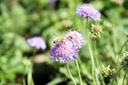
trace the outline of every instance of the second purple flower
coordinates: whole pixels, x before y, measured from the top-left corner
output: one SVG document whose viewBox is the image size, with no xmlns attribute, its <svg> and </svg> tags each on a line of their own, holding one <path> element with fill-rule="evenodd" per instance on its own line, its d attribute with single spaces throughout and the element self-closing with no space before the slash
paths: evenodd
<svg viewBox="0 0 128 85">
<path fill-rule="evenodd" d="M 91 4 L 84 4 L 82 5 L 77 7 L 76 9 L 76 13 L 79 15 L 85 17 L 83 18 L 89 17 L 95 21 L 101 16 L 101 13 L 90 5 Z"/>
</svg>

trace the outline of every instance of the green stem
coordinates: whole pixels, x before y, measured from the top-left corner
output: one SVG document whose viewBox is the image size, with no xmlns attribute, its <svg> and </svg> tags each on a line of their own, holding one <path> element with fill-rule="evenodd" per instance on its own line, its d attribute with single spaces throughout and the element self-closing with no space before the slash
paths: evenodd
<svg viewBox="0 0 128 85">
<path fill-rule="evenodd" d="M 86 24 L 86 39 L 88 36 L 88 19 L 87 17 Z"/>
<path fill-rule="evenodd" d="M 92 52 L 90 39 L 89 39 L 88 26 L 88 19 L 87 17 L 86 26 L 86 37 L 89 50 L 91 58 L 92 66 L 92 72 L 93 80 L 93 84 L 96 84 L 95 79 L 95 73 L 94 75 L 95 71 L 95 68 L 93 67 L 95 67 L 93 54 Z"/>
<path fill-rule="evenodd" d="M 124 65 L 121 67 L 120 68 L 115 75 L 111 83 L 111 85 L 112 85 L 115 79 L 121 70 L 125 65 Z"/>
<path fill-rule="evenodd" d="M 26 69 L 26 65 L 24 65 L 24 69 L 23 76 L 23 85 L 26 85 L 25 75 Z"/>
<path fill-rule="evenodd" d="M 80 70 L 77 59 L 76 62 L 76 63 L 79 76 L 80 84 L 80 85 L 84 85 L 82 83 L 81 73 L 80 75 Z"/>
<path fill-rule="evenodd" d="M 128 39 L 127 39 L 121 48 L 119 52 L 120 55 L 124 47 L 128 41 Z"/>
<path fill-rule="evenodd" d="M 128 71 L 128 67 L 127 69 L 124 76 L 123 80 L 122 85 L 124 85 L 124 81 L 126 77 Z"/>
<path fill-rule="evenodd" d="M 23 77 L 23 85 L 26 85 L 25 77 Z"/>
<path fill-rule="evenodd" d="M 77 85 L 70 71 L 68 63 L 67 62 L 67 67 L 69 74 L 71 78 L 74 83 L 74 85 Z"/>
<path fill-rule="evenodd" d="M 127 85 L 128 85 L 128 80 L 127 81 L 126 84 Z M 127 78 L 125 79 L 128 79 L 128 75 L 127 74 Z"/>
<path fill-rule="evenodd" d="M 118 53 L 119 53 L 117 61 L 118 62 L 117 65 L 117 70 L 119 67 L 118 68 L 119 65 L 119 56 L 121 53 L 125 45 L 127 44 L 128 40 L 128 38 L 123 45 Z"/>
<path fill-rule="evenodd" d="M 33 67 L 33 63 L 28 67 L 29 69 L 27 76 L 27 79 L 28 85 L 34 85 L 34 83 L 32 75 Z M 30 60 L 33 62 L 34 56 L 35 56 L 37 51 L 35 47 L 33 51 L 33 55 Z"/>
<path fill-rule="evenodd" d="M 117 43 L 116 34 L 117 34 L 115 29 L 111 30 L 113 31 L 113 39 L 114 47 L 115 55 L 118 51 L 117 52 L 118 47 Z"/>
<path fill-rule="evenodd" d="M 90 56 L 91 56 L 92 66 L 92 70 L 93 82 L 95 85 L 95 75 L 94 72 L 95 74 L 94 69 L 95 71 L 94 67 L 95 67 L 94 63 L 94 59 L 92 51 L 90 44 L 88 44 L 89 48 Z"/>
<path fill-rule="evenodd" d="M 100 77 L 102 76 L 100 75 L 98 76 L 97 74 L 97 70 L 99 67 L 99 62 L 97 57 L 97 53 L 96 44 L 97 43 L 96 40 L 97 39 L 95 39 L 93 47 L 95 48 L 93 48 L 94 50 L 94 56 L 95 66 L 98 68 L 95 68 L 95 77 L 97 84 L 98 85 L 100 85 L 99 78 L 97 77 L 101 76 Z"/>
<path fill-rule="evenodd" d="M 28 85 L 34 85 L 34 83 L 32 75 L 32 65 L 30 68 L 29 66 L 29 70 L 27 75 L 27 79 Z"/>
</svg>

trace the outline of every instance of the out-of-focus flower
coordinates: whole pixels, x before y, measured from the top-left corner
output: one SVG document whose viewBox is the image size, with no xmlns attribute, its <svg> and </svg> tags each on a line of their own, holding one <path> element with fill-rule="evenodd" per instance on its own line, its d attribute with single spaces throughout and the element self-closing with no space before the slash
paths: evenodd
<svg viewBox="0 0 128 85">
<path fill-rule="evenodd" d="M 120 4 L 118 5 L 122 4 L 122 0 L 116 0 L 114 1 L 116 4 Z"/>
<path fill-rule="evenodd" d="M 55 61 L 67 62 L 72 59 L 72 60 L 76 60 L 77 59 L 76 54 L 79 50 L 84 44 L 84 40 L 82 36 L 79 32 L 75 31 L 70 31 L 64 36 L 66 37 L 58 37 L 54 39 L 55 43 L 54 41 L 54 46 L 52 48 L 50 52 L 50 54 L 53 58 Z"/>
<path fill-rule="evenodd" d="M 106 21 L 103 22 L 104 26 L 109 28 L 113 26 L 112 25 L 110 22 Z"/>
<path fill-rule="evenodd" d="M 75 50 L 78 51 L 79 51 L 79 49 L 83 46 L 85 42 L 84 43 L 84 39 L 81 34 L 82 33 L 78 33 L 80 32 L 70 30 L 70 31 L 67 32 L 65 36 L 68 40 L 72 42 Z"/>
<path fill-rule="evenodd" d="M 73 22 L 67 19 L 68 20 L 63 20 L 62 22 L 62 26 L 67 27 L 71 27 L 73 23 Z"/>
<path fill-rule="evenodd" d="M 52 8 L 56 8 L 57 2 L 57 0 L 50 0 L 50 2 L 49 2 L 52 7 Z"/>
<path fill-rule="evenodd" d="M 46 58 L 49 58 L 45 55 L 43 54 L 39 54 L 35 56 L 33 60 L 35 64 L 36 63 L 43 63 L 47 61 L 48 59 Z"/>
<path fill-rule="evenodd" d="M 50 52 L 50 54 L 53 58 L 55 61 L 67 62 L 72 59 L 74 60 L 78 59 L 76 57 L 76 51 L 74 51 L 72 43 L 70 41 L 66 40 L 65 42 L 61 42 L 54 45 Z"/>
<path fill-rule="evenodd" d="M 79 15 L 85 17 L 83 18 L 89 17 L 95 21 L 99 18 L 100 18 L 101 14 L 99 11 L 94 8 L 89 4 L 84 4 L 82 5 L 77 7 L 76 9 L 76 13 Z"/>
<path fill-rule="evenodd" d="M 35 47 L 37 48 L 35 49 L 40 49 L 45 50 L 46 48 L 46 44 L 43 38 L 39 37 L 31 37 L 33 38 L 29 38 L 27 41 L 30 46 Z"/>
<path fill-rule="evenodd" d="M 31 61 L 27 59 L 25 59 L 24 61 L 23 59 L 23 64 L 27 66 L 30 66 L 31 65 Z"/>
</svg>

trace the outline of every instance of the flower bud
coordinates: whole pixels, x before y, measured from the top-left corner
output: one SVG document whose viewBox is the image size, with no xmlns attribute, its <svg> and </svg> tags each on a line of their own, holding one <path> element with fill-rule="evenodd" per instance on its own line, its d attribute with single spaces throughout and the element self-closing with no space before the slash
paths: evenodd
<svg viewBox="0 0 128 85">
<path fill-rule="evenodd" d="M 92 29 L 91 27 L 92 31 L 92 33 L 94 33 L 96 35 L 101 32 L 102 32 L 101 26 L 97 25 L 92 25 Z"/>
<path fill-rule="evenodd" d="M 106 68 L 103 64 L 102 67 L 102 71 L 104 75 L 105 73 L 105 76 L 109 76 L 113 74 L 114 69 L 110 69 L 110 65 L 109 64 Z"/>
</svg>

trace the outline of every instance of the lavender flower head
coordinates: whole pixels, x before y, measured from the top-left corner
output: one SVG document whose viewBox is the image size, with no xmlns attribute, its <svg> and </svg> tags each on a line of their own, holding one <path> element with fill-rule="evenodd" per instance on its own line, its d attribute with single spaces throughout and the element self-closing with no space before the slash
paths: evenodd
<svg viewBox="0 0 128 85">
<path fill-rule="evenodd" d="M 72 60 L 76 60 L 77 59 L 76 54 L 83 45 L 84 44 L 84 40 L 82 36 L 79 32 L 75 31 L 70 31 L 62 38 L 63 37 L 58 37 L 55 39 L 56 41 L 56 42 L 52 48 L 50 52 L 50 54 L 53 58 L 55 61 L 67 62 L 72 59 Z M 57 40 L 56 39 L 59 39 Z"/>
<path fill-rule="evenodd" d="M 45 50 L 46 48 L 46 44 L 43 38 L 39 37 L 31 37 L 33 38 L 29 38 L 27 41 L 30 46 L 35 47 L 37 48 L 35 49 L 40 49 Z"/>
<path fill-rule="evenodd" d="M 84 43 L 84 39 L 80 33 L 76 31 L 70 31 L 64 36 L 71 42 L 72 42 L 73 45 L 75 50 L 77 51 L 75 52 L 78 52 L 80 48 L 84 45 L 85 41 Z"/>
<path fill-rule="evenodd" d="M 76 57 L 76 50 L 75 52 L 72 46 L 72 43 L 70 41 L 66 40 L 64 41 L 66 42 L 59 42 L 54 45 L 50 52 L 50 54 L 53 58 L 55 61 L 67 62 L 72 59 L 74 60 L 78 59 Z"/>
<path fill-rule="evenodd" d="M 82 5 L 77 7 L 76 9 L 76 13 L 79 15 L 85 17 L 83 18 L 89 17 L 95 21 L 101 16 L 101 13 L 90 5 L 91 4 L 84 4 Z"/>
</svg>

